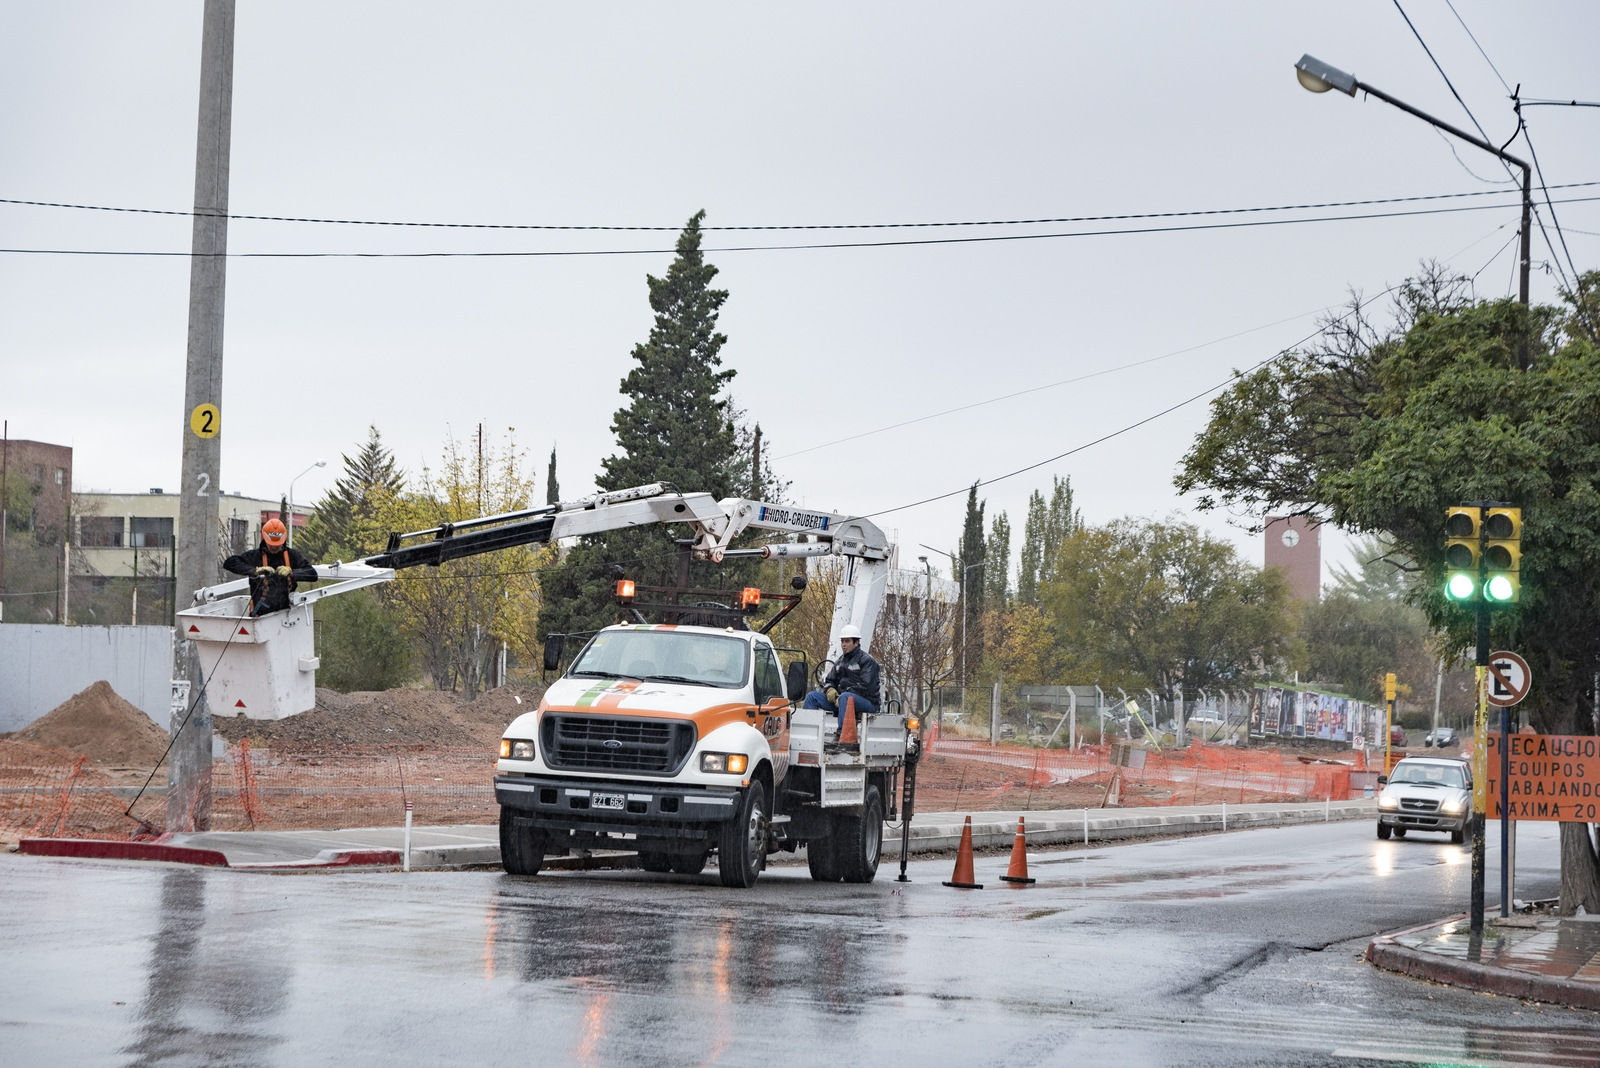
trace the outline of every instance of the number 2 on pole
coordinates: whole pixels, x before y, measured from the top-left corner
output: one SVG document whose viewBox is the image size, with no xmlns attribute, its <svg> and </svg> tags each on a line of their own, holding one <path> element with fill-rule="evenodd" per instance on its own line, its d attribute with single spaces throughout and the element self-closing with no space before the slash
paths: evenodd
<svg viewBox="0 0 1600 1068">
<path fill-rule="evenodd" d="M 220 411 L 216 405 L 208 403 L 197 406 L 192 412 L 190 419 L 190 428 L 197 437 L 208 438 L 216 437 L 220 431 Z"/>
</svg>

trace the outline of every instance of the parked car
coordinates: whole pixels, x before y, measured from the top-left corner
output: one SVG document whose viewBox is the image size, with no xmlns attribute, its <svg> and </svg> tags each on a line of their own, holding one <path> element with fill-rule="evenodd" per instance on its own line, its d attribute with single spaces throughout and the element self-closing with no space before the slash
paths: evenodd
<svg viewBox="0 0 1600 1068">
<path fill-rule="evenodd" d="M 1457 733 L 1453 728 L 1442 727 L 1428 733 L 1424 740 L 1424 745 L 1428 747 L 1445 748 L 1453 747 L 1459 744 L 1459 738 Z"/>
<path fill-rule="evenodd" d="M 1472 817 L 1472 782 L 1469 764 L 1459 759 L 1434 757 L 1407 757 L 1398 762 L 1389 776 L 1378 780 L 1383 787 L 1378 798 L 1379 813 L 1376 833 L 1379 839 L 1402 838 L 1412 830 L 1448 833 L 1455 844 L 1463 843 Z"/>
<path fill-rule="evenodd" d="M 1409 745 L 1408 737 L 1403 727 L 1397 725 L 1391 726 L 1390 739 L 1390 745 L 1393 747 L 1404 748 Z"/>
</svg>

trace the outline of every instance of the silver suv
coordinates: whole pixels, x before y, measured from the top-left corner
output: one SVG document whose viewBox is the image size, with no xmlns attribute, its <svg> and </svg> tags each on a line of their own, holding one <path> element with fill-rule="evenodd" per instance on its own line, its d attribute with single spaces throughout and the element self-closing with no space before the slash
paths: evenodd
<svg viewBox="0 0 1600 1068">
<path fill-rule="evenodd" d="M 1409 757 L 1398 762 L 1389 776 L 1379 780 L 1384 786 L 1378 798 L 1377 838 L 1404 837 L 1409 830 L 1448 832 L 1453 843 L 1464 843 L 1472 813 L 1472 782 L 1469 764 L 1461 760 L 1447 758 Z"/>
</svg>

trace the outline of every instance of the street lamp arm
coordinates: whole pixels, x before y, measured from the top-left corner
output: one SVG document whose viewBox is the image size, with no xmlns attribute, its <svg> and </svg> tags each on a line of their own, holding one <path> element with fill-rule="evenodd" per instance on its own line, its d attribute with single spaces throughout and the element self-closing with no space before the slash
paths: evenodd
<svg viewBox="0 0 1600 1068">
<path fill-rule="evenodd" d="M 1400 100 L 1367 83 L 1357 80 L 1355 84 L 1356 89 L 1378 98 L 1455 136 L 1487 151 L 1521 168 L 1526 176 L 1530 171 L 1530 164 L 1482 139 Z"/>
</svg>

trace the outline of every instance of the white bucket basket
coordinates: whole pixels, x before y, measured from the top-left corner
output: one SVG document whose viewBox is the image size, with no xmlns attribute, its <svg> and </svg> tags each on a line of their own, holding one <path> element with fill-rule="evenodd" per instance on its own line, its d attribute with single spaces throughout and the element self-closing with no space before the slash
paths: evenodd
<svg viewBox="0 0 1600 1068">
<path fill-rule="evenodd" d="M 206 679 L 205 696 L 212 717 L 237 716 L 273 721 L 311 710 L 315 706 L 316 670 L 321 664 L 315 652 L 312 604 L 319 599 L 391 579 L 395 572 L 359 564 L 318 565 L 318 580 L 334 580 L 336 584 L 293 595 L 288 609 L 250 618 L 247 580 L 239 580 L 197 591 L 195 606 L 177 614 L 179 639 L 195 642 Z"/>
</svg>

